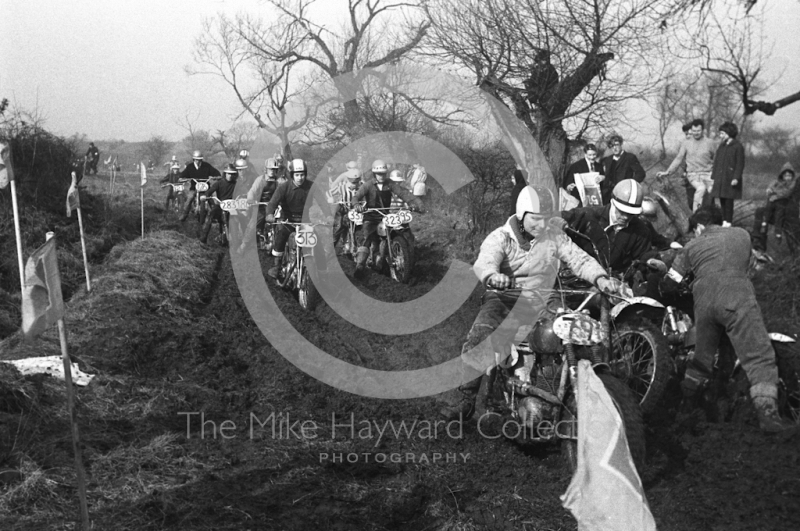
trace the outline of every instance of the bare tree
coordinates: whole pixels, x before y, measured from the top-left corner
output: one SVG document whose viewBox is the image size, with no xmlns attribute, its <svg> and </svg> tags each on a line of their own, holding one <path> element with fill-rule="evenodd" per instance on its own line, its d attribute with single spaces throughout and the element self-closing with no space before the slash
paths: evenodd
<svg viewBox="0 0 800 531">
<path fill-rule="evenodd" d="M 288 135 L 282 133 L 295 131 L 303 127 L 316 112 L 319 102 L 309 106 L 309 99 L 304 99 L 305 112 L 287 122 L 287 105 L 294 95 L 302 94 L 308 88 L 309 80 L 297 79 L 294 73 L 301 66 L 311 75 L 336 81 L 337 88 L 348 94 L 357 91 L 364 78 L 363 72 L 398 61 L 419 44 L 430 24 L 421 20 L 420 0 L 399 1 L 387 0 L 347 0 L 348 20 L 344 27 L 332 29 L 325 21 L 315 21 L 309 13 L 314 0 L 269 0 L 277 15 L 268 22 L 249 15 L 239 15 L 232 21 L 219 16 L 216 28 L 210 21 L 195 45 L 195 58 L 198 63 L 212 67 L 212 72 L 223 76 L 234 88 L 243 107 L 257 119 L 262 127 L 269 128 L 262 118 L 269 115 L 267 108 L 274 112 L 272 125 L 285 143 Z M 361 106 L 357 97 L 344 101 L 344 118 L 348 136 L 358 138 L 361 124 Z M 250 79 L 252 86 L 249 92 L 242 90 L 241 76 Z M 400 22 L 389 23 L 391 17 L 402 18 Z"/>
<path fill-rule="evenodd" d="M 636 0 L 625 2 L 614 0 L 581 1 L 565 0 L 465 0 L 455 9 L 447 0 L 431 0 L 428 4 L 428 13 L 433 25 L 426 50 L 431 58 L 440 57 L 443 63 L 454 63 L 474 77 L 475 83 L 499 99 L 521 119 L 542 149 L 553 172 L 560 178 L 567 161 L 567 140 L 570 135 L 578 139 L 590 128 L 605 128 L 619 115 L 624 101 L 648 94 L 659 78 L 659 68 L 653 59 L 663 38 L 658 22 L 663 17 L 658 0 Z"/>
<path fill-rule="evenodd" d="M 221 150 L 216 147 L 217 142 L 207 130 L 198 129 L 195 123 L 199 117 L 199 113 L 191 117 L 188 111 L 184 115 L 183 120 L 177 120 L 176 124 L 180 126 L 188 132 L 187 136 L 182 139 L 184 149 L 189 156 L 193 151 L 198 150 L 206 157 L 210 157 Z"/>
<path fill-rule="evenodd" d="M 159 135 L 155 135 L 143 143 L 140 152 L 142 156 L 147 158 L 152 161 L 153 165 L 158 166 L 170 150 L 173 144 Z"/>
<path fill-rule="evenodd" d="M 256 139 L 258 128 L 255 124 L 242 122 L 235 122 L 227 131 L 223 130 L 218 130 L 216 135 L 213 138 L 220 146 L 228 159 L 235 159 L 241 150 L 250 150 Z"/>
<path fill-rule="evenodd" d="M 764 153 L 768 155 L 775 160 L 788 158 L 795 145 L 795 132 L 791 129 L 786 128 L 779 126 L 772 126 L 762 129 L 755 129 L 751 130 L 749 140 L 753 143 Z"/>
</svg>

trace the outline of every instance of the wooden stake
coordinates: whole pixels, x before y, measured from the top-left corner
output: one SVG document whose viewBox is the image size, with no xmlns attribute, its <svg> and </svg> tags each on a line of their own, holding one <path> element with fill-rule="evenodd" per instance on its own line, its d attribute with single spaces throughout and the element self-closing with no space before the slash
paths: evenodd
<svg viewBox="0 0 800 531">
<path fill-rule="evenodd" d="M 86 490 L 86 483 L 80 448 L 80 439 L 78 426 L 75 412 L 71 370 L 72 365 L 67 348 L 67 337 L 65 325 L 63 319 L 57 320 L 65 376 L 68 411 L 70 419 L 71 430 L 80 506 L 82 529 L 85 531 L 89 531 L 90 527 Z"/>
<path fill-rule="evenodd" d="M 23 293 L 25 285 L 24 267 L 22 249 L 22 245 L 17 198 L 15 179 L 10 181 L 11 189 L 12 205 L 14 222 L 19 271 L 20 279 L 21 293 Z"/>
<path fill-rule="evenodd" d="M 144 238 L 144 208 L 143 191 L 143 187 L 140 187 L 141 203 L 141 237 Z"/>
<path fill-rule="evenodd" d="M 77 212 L 79 224 L 79 228 L 82 247 L 83 258 L 85 273 L 87 292 L 91 292 L 91 285 L 87 255 L 86 247 L 85 242 L 83 225 L 82 220 L 81 208 L 77 207 Z"/>
</svg>

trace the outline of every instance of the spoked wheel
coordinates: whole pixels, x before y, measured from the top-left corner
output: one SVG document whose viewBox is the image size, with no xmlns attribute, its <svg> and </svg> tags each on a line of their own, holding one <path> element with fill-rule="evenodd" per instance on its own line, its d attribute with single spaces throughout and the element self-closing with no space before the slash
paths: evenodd
<svg viewBox="0 0 800 531">
<path fill-rule="evenodd" d="M 401 235 L 396 235 L 391 242 L 392 261 L 389 265 L 391 277 L 396 281 L 402 283 L 407 283 L 410 277 L 411 267 L 411 252 L 407 240 Z"/>
<path fill-rule="evenodd" d="M 300 276 L 298 294 L 298 300 L 302 308 L 311 312 L 316 307 L 320 300 L 320 297 L 318 292 L 310 277 L 308 270 L 304 266 L 300 272 Z"/>
<path fill-rule="evenodd" d="M 654 410 L 664 391 L 669 380 L 671 363 L 669 349 L 665 337 L 652 325 L 643 321 L 635 323 L 622 323 L 612 333 L 612 350 L 609 356 L 609 362 L 613 374 L 627 385 L 638 399 L 642 412 L 649 413 Z"/>
<path fill-rule="evenodd" d="M 641 410 L 632 391 L 621 381 L 610 374 L 599 374 L 598 376 L 603 383 L 606 390 L 609 394 L 622 420 L 630 453 L 634 464 L 640 476 L 644 470 L 646 452 L 645 443 L 645 433 Z M 578 457 L 577 440 L 565 439 L 561 441 L 561 450 L 572 473 L 576 470 Z M 562 420 L 577 420 L 577 406 L 574 394 L 570 394 L 566 401 L 567 406 Z"/>
<path fill-rule="evenodd" d="M 796 344 L 782 343 L 773 343 L 777 359 L 779 378 L 779 392 L 778 403 L 781 416 L 800 426 L 800 353 Z"/>
</svg>

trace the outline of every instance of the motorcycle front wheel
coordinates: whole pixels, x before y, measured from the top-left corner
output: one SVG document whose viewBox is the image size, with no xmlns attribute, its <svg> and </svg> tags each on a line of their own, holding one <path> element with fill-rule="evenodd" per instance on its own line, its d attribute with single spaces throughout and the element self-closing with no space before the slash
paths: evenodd
<svg viewBox="0 0 800 531">
<path fill-rule="evenodd" d="M 651 324 L 641 321 L 619 324 L 612 332 L 612 348 L 608 361 L 613 374 L 628 385 L 635 395 L 643 412 L 647 414 L 655 409 L 663 394 L 670 377 L 672 364 L 669 348 L 665 337 Z"/>
<path fill-rule="evenodd" d="M 320 300 L 320 296 L 316 288 L 311 279 L 307 269 L 303 267 L 300 273 L 300 277 L 298 293 L 298 301 L 303 309 L 309 311 L 314 311 Z"/>
<path fill-rule="evenodd" d="M 389 264 L 390 272 L 392 279 L 401 283 L 407 283 L 410 278 L 411 268 L 411 253 L 409 245 L 404 236 L 400 235 L 395 235 L 391 241 L 391 249 L 392 259 Z"/>
<path fill-rule="evenodd" d="M 598 374 L 613 402 L 622 420 L 630 453 L 635 466 L 640 477 L 644 471 L 645 458 L 646 454 L 644 424 L 641 410 L 633 393 L 622 381 L 610 374 Z M 560 444 L 562 453 L 572 473 L 577 469 L 578 452 L 577 440 L 563 439 Z M 566 401 L 567 406 L 562 420 L 572 420 L 577 421 L 577 405 L 575 395 L 571 394 Z"/>
</svg>

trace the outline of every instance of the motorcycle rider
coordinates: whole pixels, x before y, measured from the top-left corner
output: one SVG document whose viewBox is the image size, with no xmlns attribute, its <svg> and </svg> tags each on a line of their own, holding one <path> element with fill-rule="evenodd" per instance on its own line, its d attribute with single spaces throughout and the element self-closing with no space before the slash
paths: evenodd
<svg viewBox="0 0 800 531">
<path fill-rule="evenodd" d="M 388 179 L 388 169 L 386 163 L 382 160 L 378 159 L 373 162 L 372 173 L 375 178 L 375 182 L 365 182 L 355 195 L 354 202 L 359 203 L 366 199 L 366 205 L 359 204 L 356 208 L 358 212 L 362 212 L 367 209 L 388 209 L 391 205 L 392 195 L 397 195 L 411 205 L 413 210 L 424 212 L 421 200 L 414 196 L 396 183 Z M 379 252 L 380 238 L 377 233 L 378 226 L 383 218 L 379 212 L 369 212 L 364 215 L 362 230 L 363 239 L 357 251 L 355 277 L 360 278 L 364 275 L 366 263 L 370 253 L 370 247 L 375 257 L 375 265 L 376 270 L 381 270 L 383 266 L 383 257 Z"/>
<path fill-rule="evenodd" d="M 632 179 L 625 179 L 616 184 L 612 192 L 612 197 L 609 204 L 602 206 L 584 207 L 562 212 L 562 216 L 570 228 L 587 236 L 590 241 L 580 236 L 573 236 L 573 241 L 586 252 L 597 259 L 605 266 L 616 272 L 625 271 L 632 261 L 640 259 L 651 249 L 651 238 L 649 229 L 638 217 L 642 212 L 643 190 L 639 182 Z M 594 246 L 601 255 L 595 257 Z"/>
<path fill-rule="evenodd" d="M 92 170 L 96 176 L 98 172 L 97 165 L 100 159 L 100 153 L 98 149 L 93 142 L 90 142 L 89 148 L 87 149 L 86 156 L 87 165 L 86 166 L 86 175 L 91 174 Z"/>
<path fill-rule="evenodd" d="M 210 198 L 215 192 L 218 200 L 223 201 L 233 198 L 235 188 L 239 172 L 234 164 L 228 164 L 224 171 L 224 179 L 216 181 L 210 186 L 207 192 L 206 198 Z M 220 228 L 220 232 L 224 234 L 223 229 L 225 222 L 229 220 L 228 212 L 224 212 L 219 203 L 214 202 L 209 213 L 206 217 L 201 233 L 200 242 L 206 243 L 213 221 L 218 221 Z"/>
<path fill-rule="evenodd" d="M 568 266 L 581 278 L 594 284 L 603 291 L 628 293 L 621 281 L 609 277 L 597 261 L 579 247 L 560 230 L 565 221 L 557 216 L 555 197 L 550 190 L 526 186 L 518 195 L 514 213 L 503 226 L 492 231 L 483 242 L 473 270 L 485 287 L 503 290 L 515 286 L 522 289 L 522 293 L 487 291 L 483 296 L 481 308 L 462 348 L 461 359 L 465 364 L 482 373 L 497 364 L 495 352 L 507 352 L 521 324 L 535 323 L 546 307 L 546 301 L 554 285 L 559 267 L 563 264 Z M 477 377 L 445 396 L 446 405 L 439 412 L 448 420 L 471 417 L 475 409 L 475 401 L 483 378 Z M 484 341 L 492 335 L 491 341 Z"/>
<path fill-rule="evenodd" d="M 177 184 L 179 181 L 180 167 L 179 163 L 176 161 L 171 164 L 170 169 L 166 176 L 161 179 L 159 183 L 164 183 Z M 165 210 L 169 209 L 171 203 L 176 202 L 176 195 L 172 186 L 169 186 L 165 203 Z"/>
<path fill-rule="evenodd" d="M 332 195 L 340 202 L 334 204 L 333 244 L 335 249 L 339 242 L 348 231 L 348 225 L 350 222 L 347 218 L 349 210 L 354 207 L 354 197 L 358 190 L 361 184 L 362 172 L 354 168 L 347 171 L 345 180 L 338 186 L 335 194 Z"/>
<path fill-rule="evenodd" d="M 277 178 L 279 167 L 277 160 L 274 158 L 270 158 L 265 161 L 265 173 L 255 179 L 247 195 L 247 200 L 249 204 L 253 204 L 257 202 L 268 203 L 272 197 L 278 185 Z M 241 255 L 246 248 L 248 242 L 252 241 L 256 231 L 263 231 L 266 220 L 266 205 L 258 205 L 257 209 L 252 212 L 243 240 L 237 251 Z"/>
<path fill-rule="evenodd" d="M 203 160 L 203 156 L 201 151 L 195 150 L 192 155 L 192 163 L 187 165 L 180 174 L 179 180 L 188 180 L 189 189 L 186 195 L 186 202 L 180 221 L 185 221 L 191 210 L 193 201 L 197 194 L 195 181 L 190 179 L 202 180 L 204 181 L 212 177 L 220 177 L 220 172 L 210 164 Z"/>
<path fill-rule="evenodd" d="M 712 374 L 716 354 L 723 332 L 727 335 L 750 382 L 750 392 L 762 432 L 778 432 L 792 427 L 791 423 L 780 418 L 778 411 L 778 372 L 775 354 L 756 299 L 754 288 L 747 274 L 751 257 L 751 244 L 749 234 L 744 229 L 736 227 L 722 227 L 723 215 L 717 206 L 706 206 L 698 209 L 689 219 L 689 228 L 697 237 L 688 243 L 673 263 L 667 277 L 675 282 L 681 282 L 690 271 L 695 275 L 692 290 L 696 328 L 696 345 L 694 354 L 689 360 L 681 386 L 684 398 L 690 405 L 701 398 Z"/>
<path fill-rule="evenodd" d="M 324 192 L 311 181 L 307 179 L 307 165 L 303 159 L 295 159 L 290 162 L 288 169 L 292 179 L 278 185 L 266 209 L 266 222 L 273 224 L 275 220 L 274 213 L 278 206 L 282 206 L 282 214 L 289 222 L 298 223 L 303 222 L 303 213 L 308 196 L 312 195 L 317 202 L 320 208 L 327 208 L 327 202 Z M 277 278 L 280 259 L 284 253 L 288 239 L 295 230 L 294 226 L 283 224 L 277 232 L 272 252 L 275 261 L 266 274 L 273 278 Z M 318 270 L 326 270 L 325 252 L 313 252 Z"/>
<path fill-rule="evenodd" d="M 246 159 L 240 158 L 235 161 L 235 166 L 238 172 L 238 176 L 237 181 L 242 189 L 249 190 L 257 177 L 254 170 L 250 167 Z"/>
</svg>

